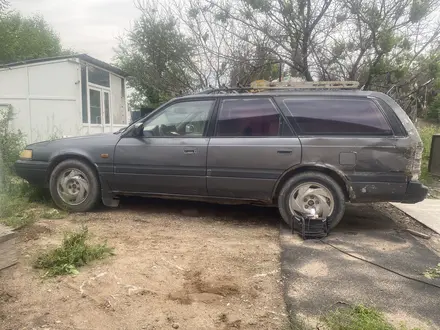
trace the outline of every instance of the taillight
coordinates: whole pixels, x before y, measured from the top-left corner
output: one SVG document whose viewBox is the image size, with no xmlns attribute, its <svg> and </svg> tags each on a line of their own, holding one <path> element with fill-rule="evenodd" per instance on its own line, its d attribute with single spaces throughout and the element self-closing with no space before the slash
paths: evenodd
<svg viewBox="0 0 440 330">
<path fill-rule="evenodd" d="M 411 171 L 411 180 L 415 181 L 419 180 L 419 177 L 421 172 L 421 168 L 423 152 L 423 146 L 422 142 L 419 142 L 415 148 L 412 162 Z"/>
</svg>

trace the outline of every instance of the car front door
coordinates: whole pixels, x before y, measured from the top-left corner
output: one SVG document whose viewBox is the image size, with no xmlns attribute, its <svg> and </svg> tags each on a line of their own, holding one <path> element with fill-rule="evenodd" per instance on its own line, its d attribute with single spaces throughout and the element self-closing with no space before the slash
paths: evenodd
<svg viewBox="0 0 440 330">
<path fill-rule="evenodd" d="M 210 196 L 264 200 L 270 200 L 277 181 L 285 171 L 301 162 L 301 145 L 299 139 L 295 136 L 284 118 L 279 111 L 270 97 L 245 97 L 225 98 L 221 100 L 217 113 L 217 117 L 214 134 L 210 140 L 208 149 L 207 176 L 208 193 Z"/>
<path fill-rule="evenodd" d="M 216 99 L 205 99 L 201 100 L 180 100 L 171 104 L 143 122 L 143 133 L 139 136 L 128 136 L 121 139 L 115 148 L 114 169 L 114 174 L 111 186 L 113 191 L 130 193 L 151 194 L 206 195 L 206 165 L 208 140 L 206 133 Z"/>
</svg>

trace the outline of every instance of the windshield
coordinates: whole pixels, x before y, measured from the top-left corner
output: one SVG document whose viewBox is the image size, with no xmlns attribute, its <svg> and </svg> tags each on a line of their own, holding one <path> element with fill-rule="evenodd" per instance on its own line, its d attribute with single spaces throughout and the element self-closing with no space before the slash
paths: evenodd
<svg viewBox="0 0 440 330">
<path fill-rule="evenodd" d="M 154 113 L 162 108 L 171 101 L 170 101 L 166 103 L 165 103 L 154 110 L 146 115 L 136 120 L 130 124 L 126 127 L 122 128 L 114 133 L 115 134 L 121 134 L 127 131 L 137 123 L 145 121 L 148 117 L 154 115 Z"/>
</svg>

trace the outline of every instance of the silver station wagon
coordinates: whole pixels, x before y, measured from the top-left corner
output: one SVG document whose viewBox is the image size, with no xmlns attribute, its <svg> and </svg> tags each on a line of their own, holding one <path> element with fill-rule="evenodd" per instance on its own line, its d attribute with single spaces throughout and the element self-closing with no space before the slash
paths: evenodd
<svg viewBox="0 0 440 330">
<path fill-rule="evenodd" d="M 270 88 L 251 92 L 240 90 L 213 90 L 194 95 L 176 98 L 119 132 L 54 140 L 28 145 L 15 165 L 16 172 L 30 183 L 48 187 L 55 203 L 60 207 L 76 212 L 90 211 L 99 201 L 108 206 L 118 206 L 120 196 L 131 195 L 202 200 L 229 203 L 251 203 L 277 206 L 284 221 L 290 224 L 294 215 L 314 214 L 328 219 L 332 227 L 336 226 L 343 216 L 346 202 L 361 203 L 392 201 L 408 203 L 416 203 L 425 199 L 428 189 L 418 181 L 423 146 L 415 126 L 399 105 L 384 93 L 342 89 L 334 90 L 286 88 Z"/>
</svg>

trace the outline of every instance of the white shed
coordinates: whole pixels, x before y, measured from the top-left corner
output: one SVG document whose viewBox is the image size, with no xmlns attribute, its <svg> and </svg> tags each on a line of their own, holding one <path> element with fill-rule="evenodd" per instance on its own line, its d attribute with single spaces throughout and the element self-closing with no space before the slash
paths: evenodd
<svg viewBox="0 0 440 330">
<path fill-rule="evenodd" d="M 56 137 L 85 135 L 104 132 L 114 132 L 127 125 L 130 119 L 127 107 L 125 73 L 120 69 L 84 54 L 68 56 L 30 60 L 0 66 L 0 106 L 5 107 L 10 105 L 14 108 L 15 117 L 11 127 L 15 130 L 20 130 L 25 134 L 28 143 L 46 140 Z"/>
</svg>

